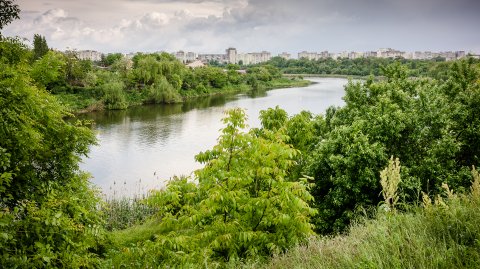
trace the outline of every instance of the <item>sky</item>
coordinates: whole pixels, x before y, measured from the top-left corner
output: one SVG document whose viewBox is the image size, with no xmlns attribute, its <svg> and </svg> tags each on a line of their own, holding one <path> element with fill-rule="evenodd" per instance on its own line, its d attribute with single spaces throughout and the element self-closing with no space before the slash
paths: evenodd
<svg viewBox="0 0 480 269">
<path fill-rule="evenodd" d="M 180 50 L 202 53 L 224 53 L 226 48 L 235 47 L 240 52 L 270 51 L 275 55 L 284 51 L 294 55 L 303 50 L 317 52 L 327 50 L 331 52 L 354 51 L 374 51 L 380 48 L 392 48 L 404 51 L 462 51 L 480 53 L 480 0 L 15 0 L 21 9 L 20 18 L 4 28 L 2 33 L 7 36 L 18 36 L 27 38 L 30 43 L 35 33 L 45 36 L 49 47 L 61 50 L 70 49 L 84 50 L 89 49 L 105 53 L 116 52 L 150 52 L 163 51 L 172 52 Z"/>
</svg>

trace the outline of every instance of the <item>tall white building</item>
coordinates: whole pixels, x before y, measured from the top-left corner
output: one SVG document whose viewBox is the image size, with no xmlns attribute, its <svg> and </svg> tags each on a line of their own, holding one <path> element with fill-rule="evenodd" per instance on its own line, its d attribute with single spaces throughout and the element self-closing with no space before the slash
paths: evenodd
<svg viewBox="0 0 480 269">
<path fill-rule="evenodd" d="M 220 63 L 227 63 L 227 59 L 226 54 L 199 54 L 198 57 L 198 59 L 204 63 L 207 63 L 211 61 L 216 61 Z"/>
<path fill-rule="evenodd" d="M 196 53 L 192 52 L 185 52 L 181 50 L 174 53 L 173 54 L 177 59 L 183 63 L 190 63 L 196 60 L 197 56 Z"/>
<path fill-rule="evenodd" d="M 234 64 L 237 63 L 237 50 L 235 48 L 229 47 L 231 48 L 226 49 L 226 55 L 228 63 Z"/>
<path fill-rule="evenodd" d="M 97 51 L 91 50 L 82 50 L 80 51 L 75 51 L 76 56 L 81 60 L 82 60 L 101 61 L 102 57 L 103 54 Z"/>
<path fill-rule="evenodd" d="M 251 64 L 255 64 L 263 62 L 265 62 L 271 59 L 271 55 L 270 52 L 264 51 L 260 52 L 248 53 L 238 53 L 236 49 L 231 47 L 226 49 L 226 55 L 225 53 L 226 60 L 228 63 L 237 64 L 241 62 L 241 63 L 246 65 Z"/>
</svg>

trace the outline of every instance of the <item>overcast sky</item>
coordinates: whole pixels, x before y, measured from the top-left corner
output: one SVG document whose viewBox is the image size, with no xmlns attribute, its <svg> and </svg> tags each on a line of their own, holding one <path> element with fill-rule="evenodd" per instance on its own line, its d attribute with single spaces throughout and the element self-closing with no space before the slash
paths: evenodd
<svg viewBox="0 0 480 269">
<path fill-rule="evenodd" d="M 17 35 L 32 40 L 35 33 L 45 36 L 50 47 L 62 50 L 69 48 L 81 50 L 90 49 L 106 52 L 143 52 L 187 50 L 202 53 L 223 53 L 228 46 L 236 47 L 239 52 L 249 52 L 266 50 L 275 54 L 285 51 L 294 54 L 302 50 L 339 52 L 344 51 L 365 51 L 388 47 L 405 51 L 426 50 L 437 51 L 460 50 L 480 52 L 480 0 L 291 0 L 15 0 L 21 10 L 21 18 L 4 28 L 3 34 L 9 36 Z"/>
</svg>

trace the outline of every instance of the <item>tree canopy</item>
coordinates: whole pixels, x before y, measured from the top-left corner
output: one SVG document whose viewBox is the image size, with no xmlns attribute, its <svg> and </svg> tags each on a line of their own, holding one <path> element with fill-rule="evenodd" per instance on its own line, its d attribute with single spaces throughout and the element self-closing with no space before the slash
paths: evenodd
<svg viewBox="0 0 480 269">
<path fill-rule="evenodd" d="M 49 50 L 45 37 L 37 34 L 34 35 L 33 44 L 33 60 L 36 60 L 44 56 L 48 51 Z"/>
<path fill-rule="evenodd" d="M 4 26 L 5 26 L 10 23 L 14 20 L 20 18 L 19 16 L 20 10 L 17 4 L 14 4 L 14 0 L 0 0 L 0 30 L 2 30 Z M 0 32 L 0 36 L 1 38 L 1 34 Z"/>
</svg>

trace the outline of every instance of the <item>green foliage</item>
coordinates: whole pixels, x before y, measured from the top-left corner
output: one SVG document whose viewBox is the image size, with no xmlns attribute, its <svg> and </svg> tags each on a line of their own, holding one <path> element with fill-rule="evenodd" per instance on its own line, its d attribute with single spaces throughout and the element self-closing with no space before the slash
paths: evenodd
<svg viewBox="0 0 480 269">
<path fill-rule="evenodd" d="M 65 80 L 65 76 L 64 72 L 66 65 L 64 57 L 61 53 L 50 51 L 33 63 L 30 75 L 35 81 L 39 87 L 43 87 L 50 92 L 55 85 L 64 84 Z"/>
<path fill-rule="evenodd" d="M 69 85 L 74 86 L 84 86 L 82 83 L 86 76 L 87 72 L 92 71 L 92 64 L 90 60 L 79 60 L 74 52 L 69 52 L 64 53 L 65 64 L 66 63 L 64 72 L 65 76 L 65 80 L 67 81 Z"/>
<path fill-rule="evenodd" d="M 476 268 L 480 259 L 478 241 L 480 237 L 480 217 L 478 213 L 478 200 L 470 200 L 470 196 L 457 198 L 447 203 L 448 208 L 439 205 L 434 207 L 429 211 L 418 210 L 410 214 L 404 213 L 391 216 L 378 216 L 376 220 L 367 221 L 363 224 L 354 225 L 351 229 L 349 235 L 332 238 L 312 238 L 307 245 L 294 248 L 285 255 L 273 259 L 265 268 L 411 268 Z"/>
<path fill-rule="evenodd" d="M 101 225 L 101 220 L 96 209 L 99 200 L 96 192 L 92 191 L 87 175 L 80 175 L 71 177 L 72 182 L 61 186 L 57 183 L 47 183 L 42 186 L 42 198 L 18 200 L 12 211 L 5 207 L 0 213 L 0 221 L 2 228 L 2 238 L 0 245 L 2 249 L 0 265 L 3 268 L 67 268 L 94 267 L 99 261 L 98 255 L 102 253 L 103 229 Z"/>
<path fill-rule="evenodd" d="M 103 66 L 111 66 L 113 65 L 120 60 L 124 58 L 122 54 L 120 53 L 112 53 L 105 56 L 102 55 L 102 59 L 101 62 Z"/>
<path fill-rule="evenodd" d="M 31 56 L 31 54 L 27 46 L 18 38 L 4 37 L 0 36 L 0 61 L 4 64 L 16 64 L 27 61 Z"/>
<path fill-rule="evenodd" d="M 172 103 L 181 102 L 182 100 L 178 93 L 168 81 L 164 76 L 155 83 L 151 85 L 146 87 L 147 95 L 147 102 L 158 103 Z"/>
<path fill-rule="evenodd" d="M 330 58 L 314 60 L 309 60 L 304 58 L 300 59 L 294 59 L 286 60 L 280 57 L 274 57 L 269 61 L 264 64 L 273 66 L 280 69 L 283 73 L 290 74 L 309 74 L 332 75 L 340 75 L 367 76 L 371 75 L 378 76 L 385 74 L 384 68 L 392 64 L 398 63 L 408 68 L 406 75 L 416 77 L 432 77 L 438 79 L 445 79 L 447 71 L 451 66 L 453 62 L 445 62 L 445 58 L 440 61 L 434 60 L 412 60 L 400 58 L 376 58 L 372 57 L 352 59 L 344 58 L 334 59 Z"/>
<path fill-rule="evenodd" d="M 33 59 L 34 61 L 43 57 L 49 50 L 45 37 L 37 34 L 34 35 L 33 46 Z"/>
<path fill-rule="evenodd" d="M 275 131 L 279 130 L 282 126 L 284 126 L 287 120 L 288 116 L 288 114 L 277 106 L 276 105 L 275 109 L 269 108 L 265 110 L 260 111 L 260 118 L 263 129 L 264 128 L 271 131 Z"/>
<path fill-rule="evenodd" d="M 107 109 L 126 109 L 128 106 L 125 93 L 123 89 L 124 89 L 124 85 L 123 82 L 119 81 L 109 81 L 101 86 L 101 89 L 103 93 L 103 101 Z"/>
<path fill-rule="evenodd" d="M 306 245 L 293 248 L 284 255 L 276 257 L 263 268 L 429 268 L 477 268 L 480 261 L 480 247 L 478 243 L 480 239 L 480 214 L 478 210 L 480 199 L 479 193 L 474 191 L 474 186 L 478 186 L 478 173 L 473 169 L 474 181 L 470 194 L 455 195 L 451 194 L 445 202 L 437 203 L 426 208 L 415 207 L 412 213 L 384 214 L 380 211 L 374 220 L 366 220 L 362 223 L 355 224 L 350 229 L 349 234 L 335 237 L 313 238 Z"/>
<path fill-rule="evenodd" d="M 195 159 L 206 164 L 204 168 L 195 172 L 198 185 L 185 178 L 175 179 L 169 182 L 166 189 L 150 195 L 149 202 L 159 209 L 158 218 L 162 220 L 160 224 L 161 232 L 157 233 L 154 240 L 141 243 L 132 248 L 124 255 L 126 260 L 130 260 L 130 253 L 143 256 L 141 260 L 134 260 L 138 263 L 129 265 L 139 267 L 164 265 L 175 266 L 213 266 L 240 259 L 265 256 L 282 251 L 291 246 L 300 242 L 312 233 L 309 217 L 316 212 L 307 205 L 312 198 L 308 192 L 305 180 L 287 181 L 290 169 L 295 164 L 294 159 L 297 151 L 284 143 L 284 136 L 280 133 L 265 131 L 270 134 L 264 138 L 256 136 L 254 132 L 241 132 L 246 127 L 244 111 L 238 109 L 227 111 L 228 115 L 224 120 L 226 126 L 222 131 L 218 144 L 211 150 L 198 154 Z M 113 260 L 119 260 L 116 254 Z"/>
<path fill-rule="evenodd" d="M 0 31 L 6 25 L 10 23 L 14 20 L 19 18 L 20 9 L 19 8 L 17 4 L 14 4 L 14 0 L 0 0 Z M 1 34 L 0 32 L 0 36 L 1 38 Z"/>
<path fill-rule="evenodd" d="M 432 80 L 412 80 L 407 78 L 407 72 L 404 67 L 397 64 L 384 68 L 387 76 L 386 81 L 374 82 L 370 79 L 362 83 L 349 83 L 345 90 L 345 107 L 327 110 L 325 131 L 312 152 L 306 166 L 306 173 L 316 178 L 316 184 L 312 193 L 315 197 L 319 215 L 315 221 L 318 231 L 322 233 L 341 232 L 355 216 L 355 212 L 361 208 L 367 209 L 378 204 L 380 200 L 379 170 L 386 166 L 389 156 L 398 156 L 403 161 L 402 180 L 399 184 L 399 195 L 401 200 L 406 203 L 419 201 L 421 191 L 428 193 L 435 194 L 442 190 L 441 185 L 444 181 L 455 189 L 464 190 L 469 183 L 468 166 L 478 165 L 479 120 L 478 116 L 479 77 L 477 68 L 472 61 L 463 61 L 454 64 L 448 80 L 444 82 Z"/>
<path fill-rule="evenodd" d="M 185 68 L 183 65 L 172 56 L 166 53 L 160 54 L 150 54 L 142 55 L 144 54 L 136 55 L 133 59 L 133 64 L 135 75 L 138 81 L 144 85 L 151 85 L 163 77 L 165 77 L 171 83 L 174 79 L 173 74 L 181 75 L 181 74 Z"/>
<path fill-rule="evenodd" d="M 113 230 L 120 230 L 128 228 L 136 224 L 142 223 L 154 214 L 157 210 L 146 201 L 146 199 L 137 197 L 132 198 L 124 197 L 118 198 L 110 198 L 105 201 L 102 205 L 101 210 L 104 216 L 105 220 L 104 228 L 110 231 Z"/>
<path fill-rule="evenodd" d="M 263 89 L 277 87 L 288 87 L 294 85 L 301 85 L 297 82 L 279 77 L 280 73 L 276 68 L 269 66 L 258 68 L 262 75 L 247 75 L 237 72 L 238 66 L 231 65 L 227 71 L 217 67 L 208 67 L 192 69 L 187 68 L 173 56 L 166 53 L 138 54 L 131 59 L 124 57 L 121 53 L 110 54 L 102 58 L 101 64 L 108 68 L 100 68 L 88 60 L 79 60 L 74 52 L 61 53 L 51 51 L 33 63 L 33 68 L 31 75 L 38 84 L 57 96 L 74 111 L 86 111 L 94 109 L 124 109 L 131 105 L 136 105 L 144 103 L 154 103 L 161 104 L 182 102 L 184 98 L 203 96 L 220 93 L 227 93 Z M 5 57 L 15 58 L 20 51 L 5 51 Z M 37 35 L 38 47 L 41 47 L 43 37 Z M 0 46 L 0 52 L 7 49 Z M 266 81 L 258 81 L 263 76 Z"/>
<path fill-rule="evenodd" d="M 94 267 L 98 262 L 98 255 L 102 253 L 101 246 L 102 234 L 101 221 L 96 208 L 98 200 L 96 193 L 90 188 L 87 176 L 78 171 L 80 156 L 86 154 L 89 147 L 95 140 L 93 133 L 80 122 L 65 122 L 63 118 L 71 115 L 47 92 L 34 86 L 29 75 L 28 59 L 22 57 L 28 54 L 13 55 L 8 54 L 0 60 L 0 219 L 1 232 L 0 245 L 1 252 L 0 268 L 50 268 L 63 267 L 67 268 Z M 23 46 L 3 40 L 0 46 L 8 52 L 23 51 Z"/>
</svg>

